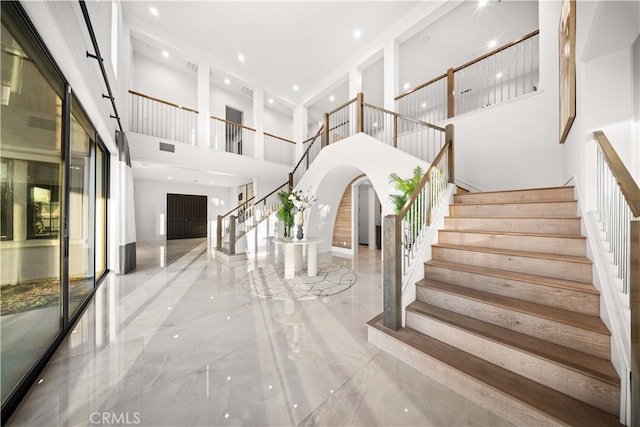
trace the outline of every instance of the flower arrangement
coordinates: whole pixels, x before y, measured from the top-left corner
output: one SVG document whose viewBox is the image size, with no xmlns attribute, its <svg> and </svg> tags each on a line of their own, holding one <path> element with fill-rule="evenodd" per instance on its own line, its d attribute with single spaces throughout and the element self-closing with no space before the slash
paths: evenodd
<svg viewBox="0 0 640 427">
<path fill-rule="evenodd" d="M 309 190 L 304 194 L 301 190 L 297 191 L 293 190 L 289 196 L 289 200 L 291 200 L 298 211 L 299 212 L 303 212 L 307 209 L 311 207 L 316 200 L 317 200 L 315 196 L 311 194 Z"/>
</svg>

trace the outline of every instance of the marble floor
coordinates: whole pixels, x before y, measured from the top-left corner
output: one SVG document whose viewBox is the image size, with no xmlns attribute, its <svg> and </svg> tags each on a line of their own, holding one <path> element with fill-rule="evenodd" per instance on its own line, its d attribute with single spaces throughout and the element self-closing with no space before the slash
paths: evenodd
<svg viewBox="0 0 640 427">
<path fill-rule="evenodd" d="M 355 285 L 338 294 L 320 298 L 293 300 L 256 297 L 239 284 L 252 269 L 282 261 L 281 253 L 229 266 L 213 258 L 205 240 L 187 240 L 138 244 L 138 269 L 125 276 L 110 274 L 100 287 L 76 326 L 52 358 L 6 426 L 80 426 L 103 425 L 174 426 L 290 426 L 294 425 L 423 426 L 504 425 L 508 423 L 368 343 L 366 322 L 381 311 L 382 301 L 380 252 L 363 248 L 354 259 L 321 254 L 318 260 L 351 268 L 358 276 Z"/>
</svg>

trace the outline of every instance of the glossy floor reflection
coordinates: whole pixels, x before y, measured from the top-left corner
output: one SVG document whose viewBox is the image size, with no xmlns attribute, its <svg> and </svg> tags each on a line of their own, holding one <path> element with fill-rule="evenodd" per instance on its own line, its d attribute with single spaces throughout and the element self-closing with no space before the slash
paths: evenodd
<svg viewBox="0 0 640 427">
<path fill-rule="evenodd" d="M 12 426 L 55 426 L 120 425 L 158 426 L 295 425 L 506 425 L 504 421 L 367 343 L 366 322 L 381 311 L 382 303 L 380 252 L 364 249 L 353 259 L 320 254 L 320 260 L 348 266 L 357 273 L 357 283 L 342 293 L 317 299 L 295 300 L 263 299 L 250 294 L 239 282 L 252 268 L 283 260 L 281 255 L 252 260 L 233 266 L 214 260 L 203 239 L 138 244 L 138 269 L 125 277 L 110 274 L 70 335 L 65 340 L 7 425 Z"/>
</svg>

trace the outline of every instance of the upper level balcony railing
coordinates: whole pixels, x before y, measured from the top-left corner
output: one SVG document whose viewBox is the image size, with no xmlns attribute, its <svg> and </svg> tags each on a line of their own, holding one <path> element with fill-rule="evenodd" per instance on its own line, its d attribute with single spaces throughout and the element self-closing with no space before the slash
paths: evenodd
<svg viewBox="0 0 640 427">
<path fill-rule="evenodd" d="M 198 111 L 130 90 L 130 131 L 165 139 L 195 145 L 198 143 L 197 133 Z"/>
<path fill-rule="evenodd" d="M 488 106 L 506 101 L 537 90 L 539 78 L 539 29 L 502 46 L 459 67 L 451 68 L 445 73 L 396 97 L 396 110 L 400 114 L 430 123 L 437 123 L 449 118 L 484 108 Z"/>
<path fill-rule="evenodd" d="M 252 128 L 235 123 L 218 117 L 210 116 L 210 148 L 219 151 L 228 152 L 250 157 L 254 157 L 256 152 L 255 147 L 255 136 L 256 130 Z"/>
<path fill-rule="evenodd" d="M 296 142 L 265 132 L 264 133 L 264 159 L 267 160 L 288 165 L 293 165 L 295 160 L 296 146 Z"/>
</svg>

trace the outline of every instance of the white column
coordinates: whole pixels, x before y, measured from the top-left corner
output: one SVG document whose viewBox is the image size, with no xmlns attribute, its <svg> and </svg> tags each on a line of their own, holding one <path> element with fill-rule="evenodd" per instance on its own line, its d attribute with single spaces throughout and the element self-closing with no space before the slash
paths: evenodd
<svg viewBox="0 0 640 427">
<path fill-rule="evenodd" d="M 398 43 L 394 40 L 390 40 L 385 44 L 384 51 L 384 108 L 395 112 L 395 97 L 398 92 L 399 82 L 399 52 Z"/>
<path fill-rule="evenodd" d="M 375 212 L 376 204 L 376 194 L 374 189 L 372 185 L 368 189 L 369 194 L 368 201 L 368 216 L 369 218 L 368 223 L 369 227 L 368 232 L 368 247 L 372 250 L 376 250 L 376 210 Z"/>
<path fill-rule="evenodd" d="M 296 163 L 304 153 L 304 149 L 302 143 L 304 141 L 308 138 L 308 110 L 304 105 L 299 105 L 295 107 L 293 114 L 293 140 L 297 142 L 296 146 L 295 163 Z"/>
<path fill-rule="evenodd" d="M 208 63 L 204 62 L 200 62 L 198 65 L 197 78 L 197 108 L 199 112 L 198 117 L 198 146 L 209 147 L 210 143 L 209 127 L 210 105 L 210 67 Z"/>
<path fill-rule="evenodd" d="M 255 157 L 260 160 L 264 160 L 264 90 L 254 88 L 253 93 L 253 126 L 256 130 L 255 135 Z"/>
<path fill-rule="evenodd" d="M 356 97 L 359 92 L 362 92 L 362 70 L 356 67 L 356 68 L 350 70 L 349 75 L 349 99 Z"/>
</svg>

